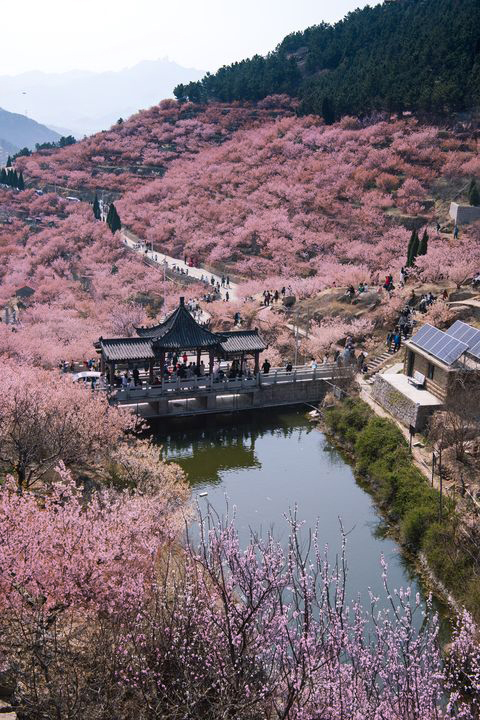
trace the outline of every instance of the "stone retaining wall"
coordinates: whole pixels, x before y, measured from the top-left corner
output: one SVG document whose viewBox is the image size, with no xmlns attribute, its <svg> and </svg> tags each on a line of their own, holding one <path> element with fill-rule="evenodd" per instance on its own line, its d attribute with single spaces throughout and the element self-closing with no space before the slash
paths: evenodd
<svg viewBox="0 0 480 720">
<path fill-rule="evenodd" d="M 457 225 L 466 224 L 480 220 L 480 207 L 478 207 L 467 205 L 462 205 L 452 202 L 451 204 L 449 213 L 451 218 L 453 218 Z"/>
<path fill-rule="evenodd" d="M 404 395 L 390 384 L 381 374 L 376 374 L 372 389 L 372 397 L 377 402 L 388 412 L 406 427 L 413 426 L 417 432 L 424 429 L 430 416 L 433 411 L 432 407 L 419 405 Z"/>
</svg>

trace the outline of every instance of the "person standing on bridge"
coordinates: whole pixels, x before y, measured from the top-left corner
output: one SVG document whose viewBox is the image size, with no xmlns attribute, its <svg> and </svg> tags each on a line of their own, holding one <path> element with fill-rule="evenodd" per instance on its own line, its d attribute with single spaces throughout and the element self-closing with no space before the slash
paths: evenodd
<svg viewBox="0 0 480 720">
<path fill-rule="evenodd" d="M 263 362 L 262 369 L 264 374 L 268 374 L 271 367 L 271 365 L 268 360 L 269 359 L 265 359 L 264 364 Z"/>
</svg>

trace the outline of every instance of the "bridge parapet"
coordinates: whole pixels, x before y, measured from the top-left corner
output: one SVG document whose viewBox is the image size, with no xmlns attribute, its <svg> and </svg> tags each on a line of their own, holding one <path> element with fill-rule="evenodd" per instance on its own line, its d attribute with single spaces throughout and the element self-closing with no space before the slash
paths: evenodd
<svg viewBox="0 0 480 720">
<path fill-rule="evenodd" d="M 220 412 L 233 412 L 247 409 L 295 404 L 305 402 L 311 403 L 322 399 L 327 389 L 328 383 L 345 376 L 349 370 L 332 365 L 323 365 L 315 369 L 301 367 L 288 372 L 283 369 L 249 378 L 214 380 L 212 376 L 172 381 L 165 381 L 160 385 L 146 386 L 113 392 L 111 398 L 113 402 L 125 406 L 136 406 L 138 412 L 147 417 L 158 417 L 180 415 L 190 415 Z"/>
</svg>

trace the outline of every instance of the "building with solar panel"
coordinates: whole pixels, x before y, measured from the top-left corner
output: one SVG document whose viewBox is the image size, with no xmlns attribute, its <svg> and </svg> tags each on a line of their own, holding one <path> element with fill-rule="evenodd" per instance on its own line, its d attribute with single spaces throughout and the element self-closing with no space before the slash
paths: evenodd
<svg viewBox="0 0 480 720">
<path fill-rule="evenodd" d="M 445 405 L 456 391 L 460 378 L 476 384 L 480 382 L 480 330 L 461 321 L 456 321 L 448 330 L 443 331 L 429 324 L 425 325 L 408 340 L 404 343 L 406 350 L 403 373 L 387 372 L 377 375 L 372 389 L 372 395 L 380 404 L 405 425 L 421 430 L 425 427 L 431 414 Z"/>
<path fill-rule="evenodd" d="M 411 379 L 418 373 L 425 377 L 424 385 L 426 389 L 441 400 L 446 401 L 454 385 L 459 372 L 469 372 L 480 373 L 480 330 L 458 320 L 445 332 L 428 324 L 425 325 L 405 343 L 407 349 L 405 361 L 405 374 Z"/>
</svg>

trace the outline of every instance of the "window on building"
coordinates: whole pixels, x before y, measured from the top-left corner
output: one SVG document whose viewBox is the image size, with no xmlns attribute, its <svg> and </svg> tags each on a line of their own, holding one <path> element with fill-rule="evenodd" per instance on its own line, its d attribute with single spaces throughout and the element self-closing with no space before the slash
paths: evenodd
<svg viewBox="0 0 480 720">
<path fill-rule="evenodd" d="M 428 379 L 433 380 L 435 367 L 432 363 L 428 363 L 428 374 L 427 372 Z"/>
</svg>

